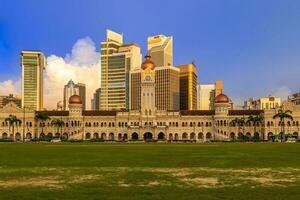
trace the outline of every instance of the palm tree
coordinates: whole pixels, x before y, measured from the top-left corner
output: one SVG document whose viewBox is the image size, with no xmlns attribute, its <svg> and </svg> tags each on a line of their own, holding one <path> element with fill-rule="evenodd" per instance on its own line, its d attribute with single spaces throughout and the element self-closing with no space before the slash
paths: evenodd
<svg viewBox="0 0 300 200">
<path fill-rule="evenodd" d="M 250 115 L 247 120 L 247 124 L 248 122 L 253 124 L 254 130 L 254 134 L 255 134 L 257 129 L 257 125 L 260 125 L 262 123 L 263 119 L 262 115 L 256 115 L 254 116 Z"/>
<path fill-rule="evenodd" d="M 53 119 L 51 123 L 53 125 L 56 127 L 57 127 L 57 133 L 59 133 L 59 129 L 62 128 L 63 125 L 65 124 L 63 120 L 59 119 Z"/>
<path fill-rule="evenodd" d="M 282 142 L 285 132 L 285 119 L 288 119 L 293 120 L 293 118 L 291 114 L 292 114 L 292 111 L 288 110 L 279 109 L 275 115 L 274 114 L 273 119 L 279 118 L 280 119 L 281 133 L 281 142 Z"/>
<path fill-rule="evenodd" d="M 243 132 L 242 134 L 244 135 L 244 126 L 246 122 L 245 118 L 243 117 L 241 118 L 236 118 L 232 120 L 232 124 L 233 123 L 238 125 L 238 131 L 239 133 L 242 126 Z"/>
<path fill-rule="evenodd" d="M 51 118 L 47 115 L 49 114 L 45 112 L 37 112 L 35 116 L 35 118 L 37 121 L 37 133 L 38 131 L 39 125 L 39 121 L 43 122 Z M 43 134 L 43 130 L 44 126 L 42 123 L 42 132 Z M 35 136 L 36 138 L 36 135 Z"/>
<path fill-rule="evenodd" d="M 7 118 L 5 118 L 5 122 L 8 122 L 9 126 L 9 131 L 12 126 L 12 136 L 14 136 L 14 126 L 19 123 L 21 123 L 23 122 L 14 115 L 9 115 L 9 117 Z"/>
</svg>

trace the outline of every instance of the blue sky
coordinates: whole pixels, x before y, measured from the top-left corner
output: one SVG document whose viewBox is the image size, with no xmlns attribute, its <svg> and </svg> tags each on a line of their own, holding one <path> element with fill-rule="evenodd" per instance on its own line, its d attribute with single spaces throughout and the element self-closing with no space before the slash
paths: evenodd
<svg viewBox="0 0 300 200">
<path fill-rule="evenodd" d="M 70 52 L 74 44 L 79 38 L 90 37 L 94 42 L 99 52 L 99 42 L 105 38 L 105 30 L 108 28 L 124 34 L 125 42 L 135 42 L 141 45 L 144 53 L 146 48 L 146 40 L 148 36 L 159 34 L 172 35 L 174 42 L 174 65 L 188 63 L 195 59 L 198 70 L 199 83 L 212 83 L 217 79 L 223 80 L 225 85 L 224 92 L 237 101 L 253 96 L 257 97 L 272 94 L 282 95 L 300 90 L 300 0 L 196 0 L 174 1 L 112 0 L 108 1 L 94 0 L 45 0 L 41 1 L 33 0 L 0 0 L 0 82 L 10 79 L 17 81 L 21 75 L 19 60 L 19 52 L 23 49 L 36 49 L 41 50 L 48 56 L 53 54 L 63 57 Z"/>
</svg>

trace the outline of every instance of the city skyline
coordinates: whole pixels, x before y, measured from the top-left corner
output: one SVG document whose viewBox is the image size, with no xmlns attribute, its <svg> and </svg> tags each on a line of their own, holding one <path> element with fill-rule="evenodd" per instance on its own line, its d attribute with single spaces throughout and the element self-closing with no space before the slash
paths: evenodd
<svg viewBox="0 0 300 200">
<path fill-rule="evenodd" d="M 108 13 L 96 14 L 92 7 L 102 8 L 99 3 L 92 1 L 88 4 L 82 5 L 78 1 L 71 7 L 78 10 L 81 5 L 85 14 L 81 21 L 71 13 L 67 13 L 66 18 L 70 20 L 70 24 L 59 15 L 47 18 L 45 25 L 39 23 L 37 27 L 39 36 L 31 30 L 23 27 L 35 25 L 40 21 L 35 19 L 49 13 L 54 7 L 45 2 L 38 5 L 32 5 L 30 11 L 20 11 L 21 6 L 11 9 L 13 3 L 5 2 L 2 7 L 0 17 L 0 72 L 0 95 L 7 95 L 11 93 L 20 93 L 20 86 L 21 70 L 19 62 L 19 52 L 24 49 L 38 49 L 45 53 L 48 63 L 45 76 L 45 87 L 52 86 L 45 90 L 45 104 L 53 103 L 52 108 L 54 108 L 57 102 L 64 84 L 70 79 L 79 82 L 87 82 L 87 93 L 92 94 L 97 88 L 97 78 L 92 80 L 86 80 L 87 76 L 91 77 L 98 73 L 94 66 L 99 64 L 100 51 L 100 41 L 104 41 L 106 28 L 122 33 L 126 42 L 135 42 L 141 45 L 143 55 L 145 55 L 148 36 L 160 34 L 173 36 L 174 50 L 174 66 L 196 61 L 199 83 L 208 84 L 220 79 L 224 81 L 224 90 L 233 100 L 237 104 L 250 97 L 259 97 L 271 95 L 286 96 L 290 93 L 298 90 L 297 76 L 299 72 L 300 61 L 297 55 L 300 46 L 298 37 L 300 30 L 296 22 L 300 18 L 298 13 L 299 3 L 295 1 L 272 1 L 272 3 L 255 1 L 243 3 L 236 2 L 210 3 L 206 1 L 189 1 L 189 9 L 181 7 L 180 2 L 169 5 L 171 10 L 182 8 L 186 14 L 184 22 L 170 11 L 160 12 L 167 3 L 161 3 L 153 12 L 158 15 L 146 16 L 142 14 L 147 8 L 147 2 L 137 3 L 134 8 L 128 8 L 129 10 L 138 9 L 138 14 L 131 14 L 125 19 L 121 19 L 119 14 L 115 17 Z M 53 30 L 59 30 L 50 37 L 46 37 L 45 33 L 50 31 L 48 24 L 54 26 Z M 117 11 L 122 7 L 122 2 L 108 4 Z M 28 22 L 16 22 L 19 18 L 16 13 L 24 17 Z M 48 7 L 45 14 L 36 10 L 43 7 Z M 79 78 L 79 74 L 85 71 L 85 77 Z M 159 19 L 163 19 L 158 23 L 150 23 Z M 189 31 L 188 27 L 193 27 L 193 31 Z M 91 9 L 91 14 L 87 14 L 88 9 Z M 26 2 L 19 1 L 20 6 Z M 89 23 L 83 25 L 87 18 Z M 25 4 L 33 4 L 29 0 Z M 142 16 L 136 20 L 136 15 Z M 195 16 L 200 21 L 194 21 Z M 135 26 L 141 30 L 136 31 Z M 89 95 L 87 103 L 91 99 Z M 190 9 L 198 12 L 193 13 Z M 74 27 L 70 28 L 71 23 Z"/>
</svg>

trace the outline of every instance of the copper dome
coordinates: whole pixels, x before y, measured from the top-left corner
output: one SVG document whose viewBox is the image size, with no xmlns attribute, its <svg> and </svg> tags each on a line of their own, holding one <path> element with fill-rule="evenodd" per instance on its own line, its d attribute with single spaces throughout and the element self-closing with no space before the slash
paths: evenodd
<svg viewBox="0 0 300 200">
<path fill-rule="evenodd" d="M 145 57 L 145 61 L 143 62 L 141 66 L 142 70 L 144 70 L 148 68 L 151 68 L 149 69 L 153 70 L 155 69 L 155 65 L 150 59 L 151 57 L 148 53 Z"/>
<path fill-rule="evenodd" d="M 219 94 L 219 95 L 215 97 L 215 103 L 228 103 L 229 102 L 229 98 L 224 94 Z"/>
<path fill-rule="evenodd" d="M 82 102 L 80 96 L 76 95 L 72 95 L 69 99 L 69 104 L 82 104 Z"/>
</svg>

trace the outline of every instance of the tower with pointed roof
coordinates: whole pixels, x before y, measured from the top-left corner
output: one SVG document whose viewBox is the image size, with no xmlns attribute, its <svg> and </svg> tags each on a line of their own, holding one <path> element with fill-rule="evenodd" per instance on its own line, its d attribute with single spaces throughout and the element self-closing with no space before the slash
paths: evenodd
<svg viewBox="0 0 300 200">
<path fill-rule="evenodd" d="M 147 116 L 155 115 L 153 114 L 156 112 L 155 99 L 155 64 L 151 61 L 151 57 L 148 53 L 145 57 L 145 61 L 142 63 L 141 68 L 141 111 L 142 115 Z"/>
</svg>

